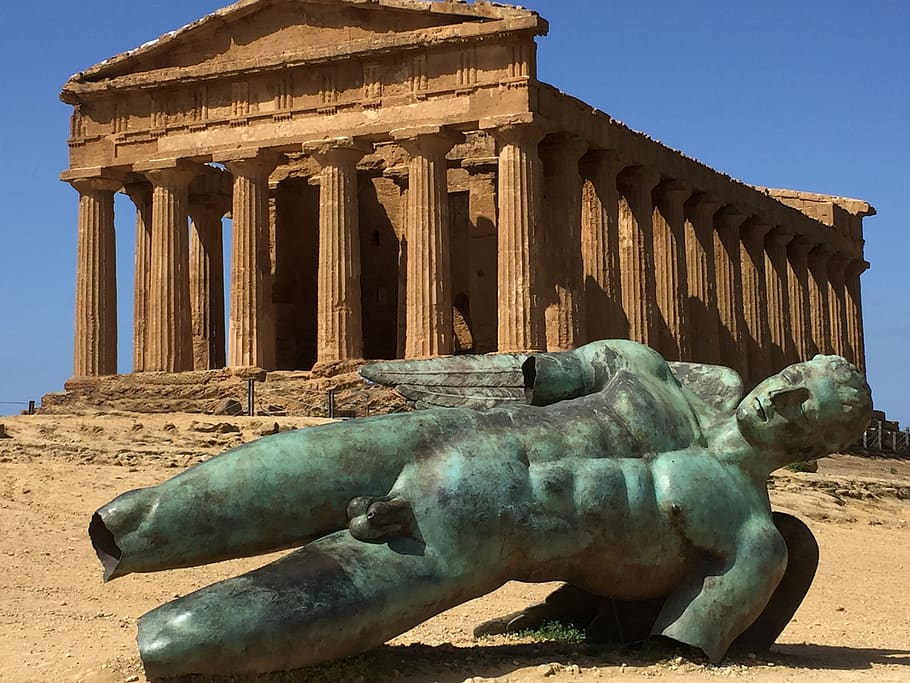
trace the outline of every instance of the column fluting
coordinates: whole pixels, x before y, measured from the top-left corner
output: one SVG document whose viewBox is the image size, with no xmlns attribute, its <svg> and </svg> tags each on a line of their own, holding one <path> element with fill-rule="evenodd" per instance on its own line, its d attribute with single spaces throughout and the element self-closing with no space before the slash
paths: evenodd
<svg viewBox="0 0 910 683">
<path fill-rule="evenodd" d="M 788 281 L 790 306 L 791 331 L 793 356 L 788 359 L 788 364 L 810 359 L 814 353 L 812 349 L 812 330 L 810 324 L 810 317 L 808 261 L 807 257 L 814 244 L 801 235 L 797 235 L 788 246 Z"/>
<path fill-rule="evenodd" d="M 146 368 L 148 309 L 148 301 L 150 294 L 152 204 L 152 187 L 148 182 L 127 184 L 124 189 L 136 207 L 136 225 L 134 267 L 133 328 L 133 372 L 143 372 Z"/>
<path fill-rule="evenodd" d="M 190 233 L 190 269 L 189 278 L 193 347 L 193 366 L 197 371 L 224 367 L 226 359 L 225 352 L 225 314 L 222 219 L 230 208 L 227 204 L 213 200 L 203 202 L 190 202 L 189 214 L 192 222 Z"/>
<path fill-rule="evenodd" d="M 463 136 L 429 126 L 429 130 L 406 130 L 392 131 L 392 136 L 409 154 L 408 215 L 406 230 L 407 252 L 407 324 L 405 348 L 405 357 L 421 357 L 453 353 L 453 324 L 450 255 L 449 245 L 450 237 L 446 154 Z"/>
<path fill-rule="evenodd" d="M 68 181 L 79 193 L 79 207 L 77 251 L 74 352 L 74 377 L 83 377 L 117 374 L 116 252 L 114 220 L 114 193 L 123 185 L 120 181 L 101 178 L 86 178 Z"/>
<path fill-rule="evenodd" d="M 659 316 L 656 342 L 658 351 L 668 360 L 688 360 L 691 355 L 687 309 L 687 289 L 685 263 L 685 203 L 691 195 L 691 188 L 681 181 L 672 180 L 660 184 L 653 190 L 653 217 L 656 300 Z"/>
<path fill-rule="evenodd" d="M 361 289 L 361 261 L 358 192 L 357 162 L 372 149 L 347 138 L 328 141 L 315 145 L 304 145 L 304 151 L 309 153 L 321 166 L 319 221 L 319 254 L 317 308 L 317 362 L 322 363 L 363 358 L 363 339 Z"/>
<path fill-rule="evenodd" d="M 152 211 L 150 291 L 148 303 L 146 371 L 180 372 L 190 370 L 193 366 L 188 273 L 188 185 L 195 174 L 194 170 L 179 167 L 147 171 L 145 175 L 153 186 Z"/>
<path fill-rule="evenodd" d="M 227 366 L 232 367 L 257 367 L 267 369 L 274 369 L 274 328 L 270 324 L 274 319 L 267 309 L 271 307 L 269 248 L 269 192 L 268 179 L 278 162 L 277 156 L 265 154 L 256 157 L 226 161 L 225 166 L 233 175 L 231 291 L 228 337 L 228 351 Z"/>
<path fill-rule="evenodd" d="M 765 242 L 766 259 L 765 264 L 765 276 L 767 299 L 767 317 L 769 328 L 769 340 L 772 347 L 772 365 L 767 370 L 773 373 L 783 368 L 792 356 L 791 321 L 791 311 L 788 282 L 787 245 L 792 241 L 794 234 L 777 225 L 766 237 Z"/>
<path fill-rule="evenodd" d="M 661 179 L 658 172 L 643 166 L 635 166 L 622 171 L 617 178 L 619 201 L 620 266 L 622 285 L 623 309 L 629 324 L 629 337 L 651 347 L 655 342 L 655 327 L 654 312 L 656 308 L 652 216 L 653 212 L 652 191 Z"/>
<path fill-rule="evenodd" d="M 690 319 L 693 360 L 711 364 L 720 364 L 719 327 L 714 250 L 714 216 L 721 204 L 710 194 L 700 193 L 693 196 L 685 205 L 685 237 L 688 301 L 687 309 Z"/>
</svg>

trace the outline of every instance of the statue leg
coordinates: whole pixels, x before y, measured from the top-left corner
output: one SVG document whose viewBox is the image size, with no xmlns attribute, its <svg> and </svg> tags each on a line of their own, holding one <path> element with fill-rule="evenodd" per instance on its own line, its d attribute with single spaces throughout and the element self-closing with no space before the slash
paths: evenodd
<svg viewBox="0 0 910 683">
<path fill-rule="evenodd" d="M 332 424 L 266 437 L 231 450 L 158 485 L 125 493 L 96 511 L 88 531 L 108 579 L 131 573 L 191 566 L 298 546 L 348 525 L 347 503 L 359 496 L 381 496 L 388 491 L 423 438 L 433 438 L 440 421 L 411 413 Z"/>
<path fill-rule="evenodd" d="M 359 542 L 345 530 L 318 540 L 273 563 L 242 576 L 223 581 L 159 607 L 140 618 L 138 643 L 149 679 L 187 675 L 248 674 L 299 668 L 364 652 L 405 631 L 441 611 L 496 588 L 480 566 L 469 575 L 453 574 L 446 570 L 449 565 L 412 538 L 400 538 L 387 544 Z"/>
</svg>

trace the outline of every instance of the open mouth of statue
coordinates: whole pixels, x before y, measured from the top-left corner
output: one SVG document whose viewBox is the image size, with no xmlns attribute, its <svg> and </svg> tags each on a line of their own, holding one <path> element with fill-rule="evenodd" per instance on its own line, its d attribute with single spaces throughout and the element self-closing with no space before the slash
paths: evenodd
<svg viewBox="0 0 910 683">
<path fill-rule="evenodd" d="M 767 422 L 768 418 L 764 408 L 760 400 L 757 397 L 754 402 L 756 408 L 756 412 L 763 422 Z"/>
</svg>

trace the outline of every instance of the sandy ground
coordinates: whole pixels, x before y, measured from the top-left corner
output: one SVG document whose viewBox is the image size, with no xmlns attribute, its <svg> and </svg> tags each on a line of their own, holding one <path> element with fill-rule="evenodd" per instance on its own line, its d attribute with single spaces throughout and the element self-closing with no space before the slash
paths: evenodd
<svg viewBox="0 0 910 683">
<path fill-rule="evenodd" d="M 783 472 L 772 480 L 774 507 L 798 514 L 812 526 L 822 549 L 817 579 L 802 607 L 770 653 L 741 657 L 714 667 L 689 651 L 662 645 L 617 649 L 507 637 L 475 641 L 470 633 L 476 623 L 543 598 L 555 585 L 507 584 L 497 592 L 438 616 L 365 657 L 279 680 L 445 682 L 480 681 L 594 681 L 611 677 L 704 680 L 731 678 L 760 681 L 828 680 L 910 681 L 910 462 L 838 456 L 821 461 L 818 474 Z M 208 416 L 109 414 L 0 418 L 12 438 L 0 439 L 0 681 L 121 683 L 145 681 L 134 642 L 136 618 L 161 603 L 219 579 L 245 571 L 271 559 L 259 558 L 155 575 L 132 575 L 105 585 L 85 531 L 92 511 L 124 490 L 156 483 L 213 454 L 274 429 L 304 426 L 303 419 L 214 418 Z"/>
</svg>

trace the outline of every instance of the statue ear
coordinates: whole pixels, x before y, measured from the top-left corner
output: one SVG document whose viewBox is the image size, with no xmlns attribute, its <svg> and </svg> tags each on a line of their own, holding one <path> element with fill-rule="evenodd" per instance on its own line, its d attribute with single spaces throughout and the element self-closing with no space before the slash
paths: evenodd
<svg viewBox="0 0 910 683">
<path fill-rule="evenodd" d="M 798 417 L 801 412 L 801 406 L 810 396 L 810 392 L 804 387 L 795 387 L 795 388 L 778 391 L 771 395 L 771 401 L 776 411 L 785 417 L 790 418 Z"/>
</svg>

